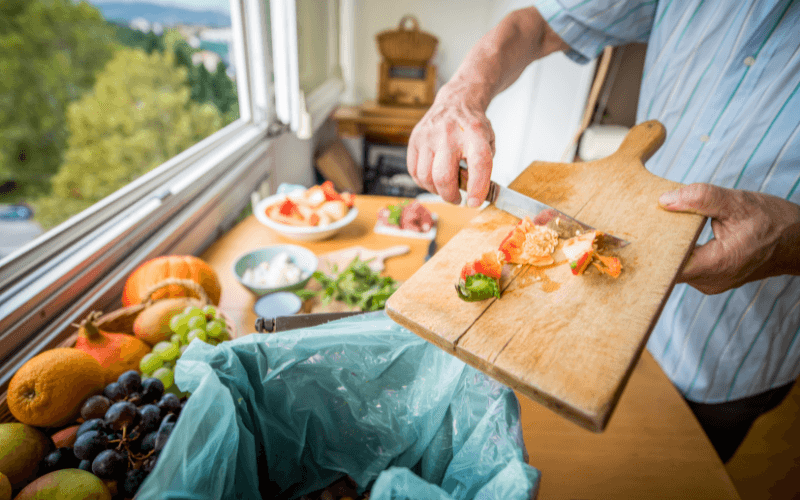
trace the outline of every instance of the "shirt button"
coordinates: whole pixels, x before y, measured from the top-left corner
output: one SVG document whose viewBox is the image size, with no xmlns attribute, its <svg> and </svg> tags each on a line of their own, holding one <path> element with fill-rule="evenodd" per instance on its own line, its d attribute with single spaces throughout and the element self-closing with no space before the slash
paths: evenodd
<svg viewBox="0 0 800 500">
<path fill-rule="evenodd" d="M 755 58 L 751 57 L 753 56 L 749 56 L 744 59 L 744 64 L 747 66 L 753 66 L 755 62 Z"/>
<path fill-rule="evenodd" d="M 711 139 L 710 138 L 708 135 L 704 134 L 700 136 L 699 140 L 702 142 L 707 142 Z"/>
</svg>

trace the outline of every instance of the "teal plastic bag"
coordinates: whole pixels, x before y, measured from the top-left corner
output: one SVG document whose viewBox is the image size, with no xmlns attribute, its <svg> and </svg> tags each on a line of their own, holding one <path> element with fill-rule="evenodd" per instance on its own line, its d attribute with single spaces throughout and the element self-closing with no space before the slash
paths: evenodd
<svg viewBox="0 0 800 500">
<path fill-rule="evenodd" d="M 394 323 L 382 310 L 329 323 L 317 327 L 274 334 L 253 334 L 214 347 L 195 340 L 176 365 L 176 383 L 180 389 L 192 393 L 156 466 L 140 489 L 136 499 L 294 499 L 325 487 L 348 474 L 362 490 L 371 489 L 371 500 L 525 500 L 535 498 L 541 474 L 528 464 L 521 431 L 518 402 L 513 391 Z"/>
</svg>

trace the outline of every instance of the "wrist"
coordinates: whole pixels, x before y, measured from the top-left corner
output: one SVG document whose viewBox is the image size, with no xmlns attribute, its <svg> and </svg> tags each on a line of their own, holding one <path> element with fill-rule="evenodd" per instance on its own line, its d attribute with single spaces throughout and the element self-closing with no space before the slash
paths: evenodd
<svg viewBox="0 0 800 500">
<path fill-rule="evenodd" d="M 499 24 L 484 36 L 471 50 L 454 75 L 443 88 L 458 94 L 462 100 L 472 102 L 485 112 L 493 98 L 513 83 L 530 63 L 553 52 L 570 48 L 549 26 L 534 6 L 514 11 L 505 16 Z M 507 55 L 514 54 L 513 58 Z"/>
<path fill-rule="evenodd" d="M 800 275 L 800 206 L 783 198 L 766 195 L 764 199 L 768 202 L 772 201 L 771 208 L 766 211 L 771 214 L 772 223 L 780 232 L 774 241 L 772 253 L 766 264 L 766 276 Z"/>
<path fill-rule="evenodd" d="M 776 248 L 774 261 L 775 263 L 774 268 L 777 275 L 783 274 L 800 275 L 800 222 L 795 222 L 786 228 L 780 238 Z"/>
<path fill-rule="evenodd" d="M 484 113 L 487 109 L 491 101 L 494 97 L 492 82 L 484 80 L 476 76 L 466 77 L 456 74 L 446 83 L 442 86 L 437 95 L 437 100 L 441 100 L 446 106 L 449 101 L 453 100 L 466 105 L 470 108 L 479 110 Z"/>
</svg>

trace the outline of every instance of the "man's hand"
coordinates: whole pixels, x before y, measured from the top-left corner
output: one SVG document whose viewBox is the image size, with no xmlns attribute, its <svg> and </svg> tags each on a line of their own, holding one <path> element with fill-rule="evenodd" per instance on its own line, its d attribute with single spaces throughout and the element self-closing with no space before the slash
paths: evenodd
<svg viewBox="0 0 800 500">
<path fill-rule="evenodd" d="M 488 190 L 494 152 L 494 132 L 481 104 L 470 91 L 470 86 L 459 82 L 450 82 L 439 91 L 433 105 L 414 129 L 410 137 L 407 158 L 408 171 L 417 184 L 433 193 L 438 193 L 446 202 L 459 203 L 461 198 L 458 186 L 458 163 L 465 158 L 469 169 L 468 188 L 468 204 L 474 207 L 479 206 L 485 198 Z"/>
<path fill-rule="evenodd" d="M 466 160 L 469 172 L 467 191 L 469 205 L 475 207 L 483 202 L 488 191 L 494 152 L 494 134 L 485 112 L 491 100 L 500 92 L 513 83 L 530 63 L 551 53 L 569 49 L 568 45 L 552 30 L 535 7 L 527 7 L 510 13 L 472 48 L 451 79 L 439 90 L 432 106 L 414 129 L 410 137 L 407 158 L 408 171 L 417 184 L 449 202 L 458 203 L 461 197 L 458 187 L 458 165 L 462 159 Z"/>
<path fill-rule="evenodd" d="M 783 274 L 800 274 L 800 206 L 778 197 L 762 193 L 727 189 L 707 184 L 696 183 L 662 195 L 659 200 L 661 207 L 670 211 L 690 212 L 710 217 L 714 238 L 702 245 L 695 248 L 678 279 L 707 294 L 717 294 L 753 281 Z"/>
</svg>

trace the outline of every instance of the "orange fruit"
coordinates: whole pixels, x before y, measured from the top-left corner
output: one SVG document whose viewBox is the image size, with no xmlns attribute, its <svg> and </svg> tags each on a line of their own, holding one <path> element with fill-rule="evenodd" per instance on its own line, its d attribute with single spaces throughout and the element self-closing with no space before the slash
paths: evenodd
<svg viewBox="0 0 800 500">
<path fill-rule="evenodd" d="M 103 391 L 104 373 L 98 361 L 89 354 L 74 348 L 56 348 L 44 352 L 34 357 L 24 364 L 13 376 L 8 386 L 7 403 L 12 414 L 19 422 L 38 427 L 60 426 L 74 421 L 77 417 L 84 401 L 89 397 Z"/>
</svg>

